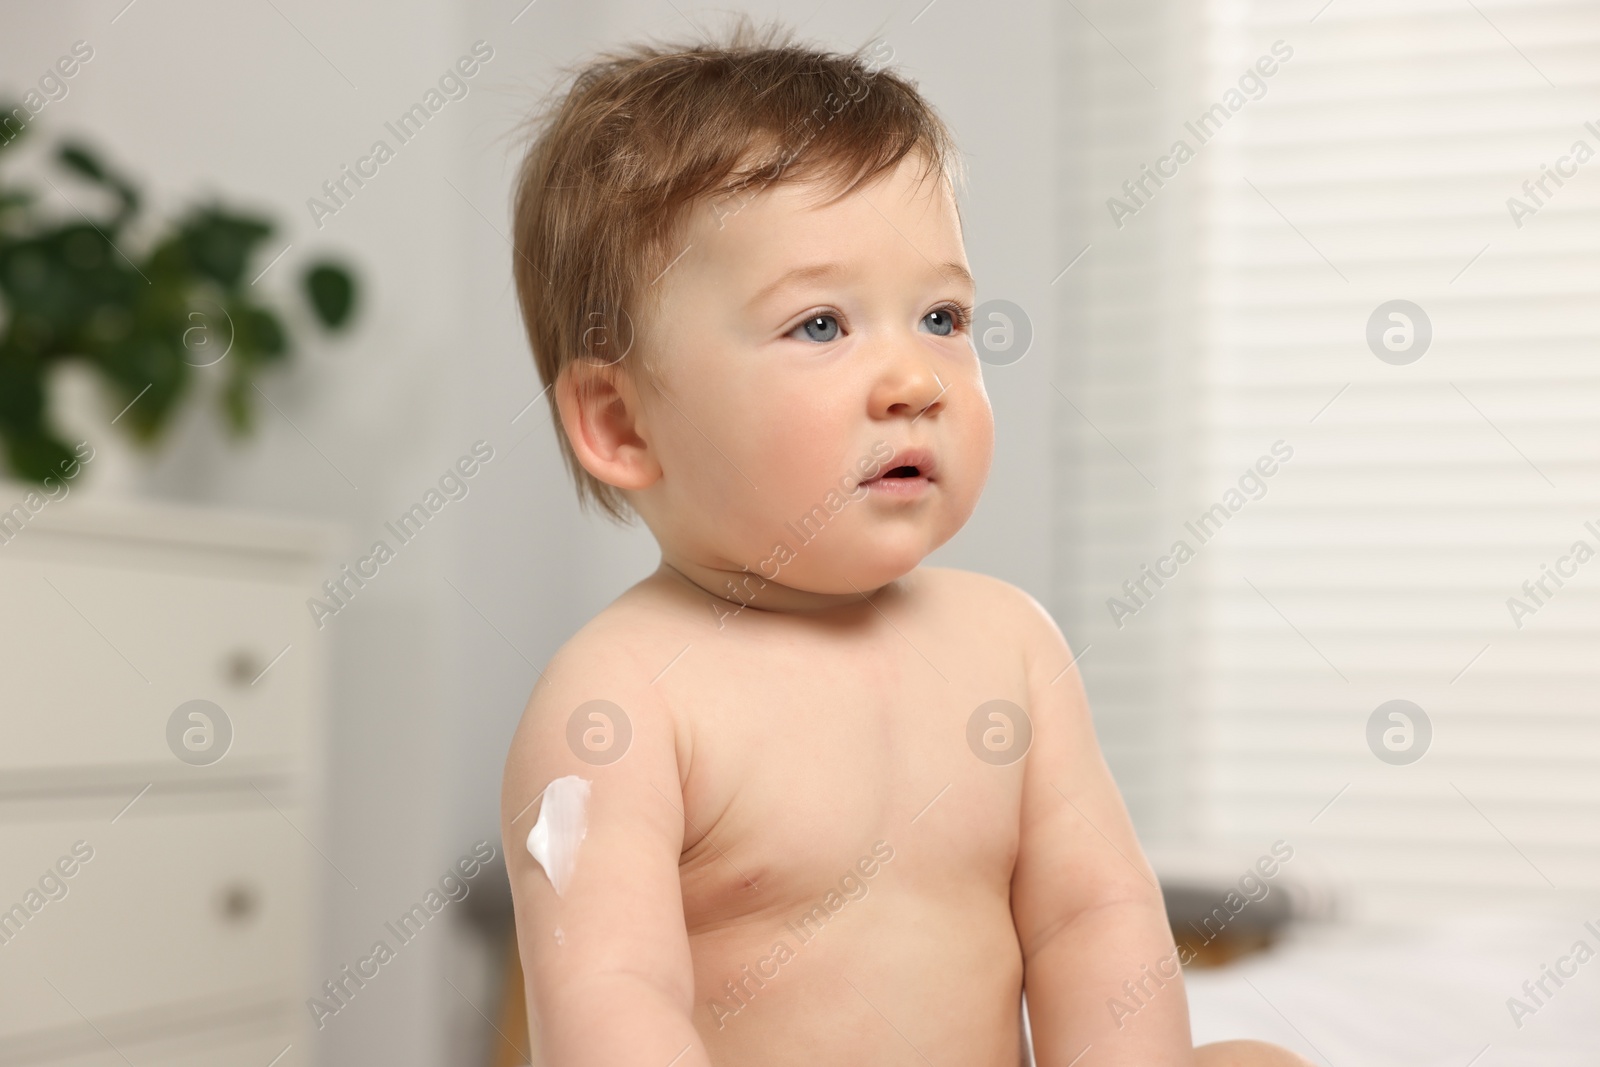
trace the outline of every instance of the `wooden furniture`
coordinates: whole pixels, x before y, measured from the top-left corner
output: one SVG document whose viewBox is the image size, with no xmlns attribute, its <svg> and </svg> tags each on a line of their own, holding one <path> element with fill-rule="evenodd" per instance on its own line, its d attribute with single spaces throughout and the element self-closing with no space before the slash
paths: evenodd
<svg viewBox="0 0 1600 1067">
<path fill-rule="evenodd" d="M 530 1036 L 524 982 L 515 934 L 512 930 L 506 950 L 501 991 L 501 1001 L 497 1030 L 505 1039 L 494 1044 L 490 1067 L 529 1067 L 535 1052 L 529 1048 Z"/>
</svg>

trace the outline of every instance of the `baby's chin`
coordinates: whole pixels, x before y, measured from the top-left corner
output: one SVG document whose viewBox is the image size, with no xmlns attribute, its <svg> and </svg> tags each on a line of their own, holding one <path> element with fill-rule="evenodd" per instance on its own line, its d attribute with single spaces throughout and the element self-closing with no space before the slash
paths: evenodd
<svg viewBox="0 0 1600 1067">
<path fill-rule="evenodd" d="M 794 538 L 788 539 L 789 552 L 761 551 L 749 565 L 752 572 L 797 591 L 823 595 L 865 593 L 903 577 L 915 570 L 938 545 L 910 531 L 892 533 L 836 530 L 808 544 L 796 544 Z"/>
</svg>

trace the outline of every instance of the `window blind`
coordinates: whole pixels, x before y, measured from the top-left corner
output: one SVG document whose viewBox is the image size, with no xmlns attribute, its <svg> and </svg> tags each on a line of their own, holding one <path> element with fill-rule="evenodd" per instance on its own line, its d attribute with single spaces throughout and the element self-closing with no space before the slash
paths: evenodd
<svg viewBox="0 0 1600 1067">
<path fill-rule="evenodd" d="M 1072 328 L 1057 370 L 1062 613 L 1071 623 L 1105 747 L 1147 839 L 1255 847 L 1282 837 L 1298 846 L 1298 874 L 1336 884 L 1356 911 L 1447 901 L 1506 905 L 1580 896 L 1600 882 L 1600 293 L 1600 6 L 1557 2 L 1209 2 L 1184 11 L 1174 4 L 1082 4 L 1063 13 L 1067 113 L 1062 176 L 1070 205 L 1062 258 L 1089 250 L 1057 283 Z"/>
</svg>

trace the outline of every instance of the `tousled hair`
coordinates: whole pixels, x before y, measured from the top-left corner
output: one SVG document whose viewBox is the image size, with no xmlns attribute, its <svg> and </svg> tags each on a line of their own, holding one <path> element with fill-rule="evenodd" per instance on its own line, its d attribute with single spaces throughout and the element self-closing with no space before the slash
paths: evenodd
<svg viewBox="0 0 1600 1067">
<path fill-rule="evenodd" d="M 554 385 L 565 369 L 581 358 L 626 373 L 655 374 L 645 346 L 633 353 L 634 326 L 655 304 L 654 284 L 682 252 L 679 237 L 690 211 L 703 204 L 720 226 L 749 197 L 778 182 L 815 180 L 842 196 L 912 157 L 955 187 L 963 173 L 949 129 L 911 81 L 883 68 L 893 50 L 878 40 L 847 54 L 802 47 L 777 23 L 758 31 L 742 16 L 724 40 L 674 45 L 645 43 L 602 54 L 568 72 L 572 79 L 529 118 L 530 140 L 515 183 L 513 210 L 513 271 L 519 305 L 566 463 L 576 482 L 581 508 L 592 502 L 616 522 L 628 522 L 631 509 L 620 490 L 597 479 L 580 465 L 560 421 Z"/>
</svg>

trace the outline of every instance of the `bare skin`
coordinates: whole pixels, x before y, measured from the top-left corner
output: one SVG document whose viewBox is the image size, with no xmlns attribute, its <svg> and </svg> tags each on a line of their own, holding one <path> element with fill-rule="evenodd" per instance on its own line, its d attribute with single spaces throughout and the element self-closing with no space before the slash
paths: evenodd
<svg viewBox="0 0 1600 1067">
<path fill-rule="evenodd" d="M 759 194 L 727 227 L 696 216 L 643 339 L 666 369 L 663 379 L 579 369 L 557 383 L 563 423 L 586 470 L 624 491 L 662 545 L 662 566 L 593 619 L 555 655 L 535 689 L 506 761 L 502 823 L 538 1063 L 654 1067 L 941 1064 L 1010 1067 L 1023 1061 L 1019 998 L 1026 987 L 1037 1062 L 1052 1066 L 1293 1067 L 1306 1061 L 1274 1046 L 1239 1041 L 1193 1049 L 1181 974 L 1162 983 L 1120 1027 L 1106 1003 L 1173 950 L 1159 891 L 1097 745 L 1073 654 L 1048 614 L 1028 595 L 993 577 L 920 564 L 963 525 L 976 505 L 992 456 L 993 422 L 963 318 L 973 294 L 950 192 L 907 164 L 834 201 L 792 183 Z M 586 828 L 570 881 L 559 896 L 524 844 L 550 781 L 574 774 L 590 783 Z M 885 455 L 923 448 L 927 484 L 884 488 Z M 796 266 L 831 265 L 758 296 Z M 809 514 L 816 526 L 797 537 L 794 521 Z"/>
</svg>

